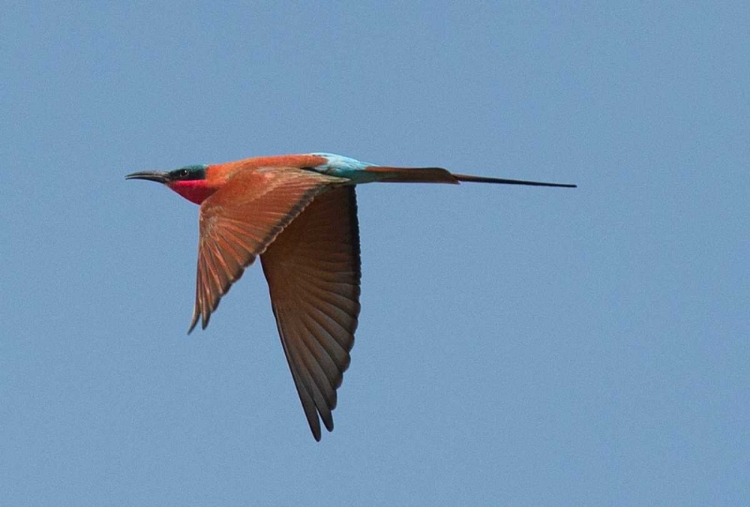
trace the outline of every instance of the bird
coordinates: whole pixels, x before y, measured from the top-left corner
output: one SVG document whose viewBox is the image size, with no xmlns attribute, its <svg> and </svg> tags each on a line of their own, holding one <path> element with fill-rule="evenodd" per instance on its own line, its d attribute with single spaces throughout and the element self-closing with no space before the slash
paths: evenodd
<svg viewBox="0 0 750 507">
<path fill-rule="evenodd" d="M 268 284 L 272 308 L 281 342 L 305 416 L 315 441 L 321 441 L 321 422 L 330 433 L 334 426 L 332 412 L 337 404 L 337 393 L 349 364 L 360 311 L 361 263 L 355 185 L 377 182 L 458 184 L 466 182 L 575 188 L 574 184 L 551 183 L 456 174 L 440 167 L 409 168 L 377 165 L 330 153 L 254 157 L 225 163 L 190 165 L 169 171 L 142 171 L 127 175 L 125 179 L 138 179 L 162 183 L 186 199 L 199 205 L 199 238 L 195 302 L 188 334 L 200 323 L 204 330 L 223 297 L 248 267 L 259 257 Z"/>
</svg>

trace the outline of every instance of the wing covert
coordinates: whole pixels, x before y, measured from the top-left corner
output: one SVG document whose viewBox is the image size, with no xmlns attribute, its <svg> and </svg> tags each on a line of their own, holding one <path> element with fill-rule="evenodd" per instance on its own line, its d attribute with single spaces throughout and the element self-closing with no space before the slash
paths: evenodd
<svg viewBox="0 0 750 507">
<path fill-rule="evenodd" d="M 245 268 L 252 263 L 319 193 L 325 190 L 327 186 L 340 180 L 308 171 L 291 168 L 274 168 L 242 172 L 233 177 L 201 205 L 199 224 L 199 248 L 195 305 L 189 333 L 201 318 L 204 330 L 208 323 L 212 312 L 216 310 L 221 298 L 241 276 Z"/>
</svg>

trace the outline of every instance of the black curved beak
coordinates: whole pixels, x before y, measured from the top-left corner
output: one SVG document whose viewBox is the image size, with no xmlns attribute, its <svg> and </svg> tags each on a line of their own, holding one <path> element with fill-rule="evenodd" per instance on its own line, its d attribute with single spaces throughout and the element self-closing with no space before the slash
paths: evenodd
<svg viewBox="0 0 750 507">
<path fill-rule="evenodd" d="M 161 183 L 166 183 L 169 181 L 168 174 L 170 173 L 163 171 L 141 171 L 143 172 L 138 172 L 127 175 L 125 179 L 139 179 L 158 182 Z"/>
</svg>

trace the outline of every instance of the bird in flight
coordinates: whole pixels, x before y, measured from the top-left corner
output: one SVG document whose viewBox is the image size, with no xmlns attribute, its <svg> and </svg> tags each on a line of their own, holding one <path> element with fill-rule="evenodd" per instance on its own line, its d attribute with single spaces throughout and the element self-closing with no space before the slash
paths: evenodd
<svg viewBox="0 0 750 507">
<path fill-rule="evenodd" d="M 259 157 L 212 165 L 192 165 L 169 171 L 144 171 L 127 175 L 126 179 L 141 179 L 162 183 L 185 198 L 200 205 L 196 297 L 189 333 L 200 321 L 203 329 L 231 286 L 259 256 L 269 287 L 272 306 L 282 344 L 303 409 L 314 438 L 321 440 L 320 419 L 328 431 L 333 431 L 332 413 L 337 403 L 337 390 L 348 367 L 360 310 L 360 253 L 355 185 L 375 182 L 448 183 L 471 182 L 572 188 L 577 185 L 505 179 L 456 174 L 439 167 L 405 168 L 373 165 L 335 154 L 314 153 L 310 154 Z"/>
</svg>

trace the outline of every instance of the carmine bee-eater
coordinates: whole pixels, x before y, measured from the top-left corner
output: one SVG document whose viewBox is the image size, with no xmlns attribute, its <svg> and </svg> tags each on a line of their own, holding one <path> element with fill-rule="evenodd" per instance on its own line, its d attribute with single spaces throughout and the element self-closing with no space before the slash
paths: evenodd
<svg viewBox="0 0 750 507">
<path fill-rule="evenodd" d="M 377 166 L 334 154 L 314 154 L 260 157 L 213 165 L 191 165 L 167 172 L 147 171 L 127 175 L 126 179 L 143 179 L 162 183 L 185 198 L 200 205 L 196 299 L 189 333 L 201 319 L 204 330 L 223 296 L 259 255 L 269 287 L 273 310 L 282 344 L 303 409 L 315 440 L 321 439 L 320 416 L 328 432 L 333 430 L 332 412 L 337 404 L 337 390 L 348 367 L 360 310 L 360 254 L 355 185 L 374 182 L 450 183 L 473 182 L 572 188 L 576 185 L 504 179 L 455 174 L 439 167 L 407 168 Z"/>
</svg>

